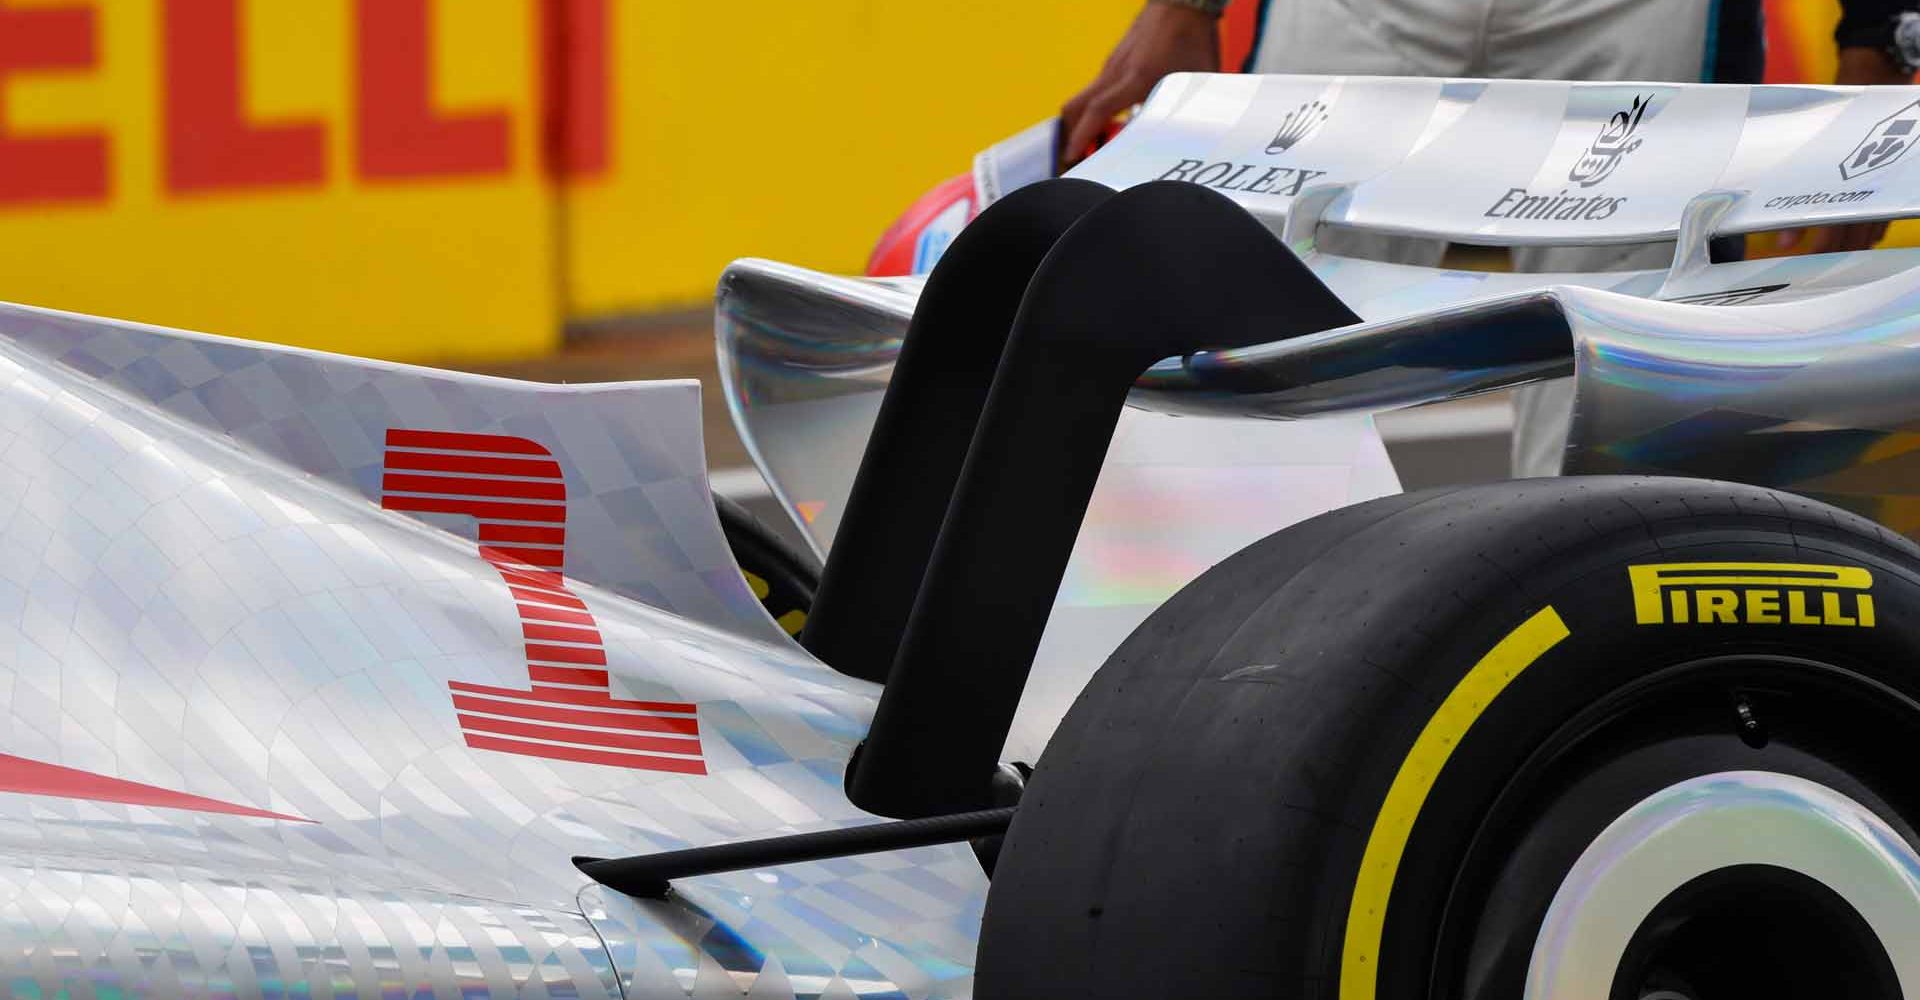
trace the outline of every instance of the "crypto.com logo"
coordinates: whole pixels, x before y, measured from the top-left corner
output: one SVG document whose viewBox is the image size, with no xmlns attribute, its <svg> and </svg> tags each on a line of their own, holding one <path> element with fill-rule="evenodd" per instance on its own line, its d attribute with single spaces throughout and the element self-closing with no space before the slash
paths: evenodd
<svg viewBox="0 0 1920 1000">
<path fill-rule="evenodd" d="M 1902 157 L 1913 144 L 1916 130 L 1920 128 L 1920 100 L 1907 105 L 1876 124 L 1873 128 L 1838 165 L 1842 178 L 1849 181 L 1892 164 Z"/>
</svg>

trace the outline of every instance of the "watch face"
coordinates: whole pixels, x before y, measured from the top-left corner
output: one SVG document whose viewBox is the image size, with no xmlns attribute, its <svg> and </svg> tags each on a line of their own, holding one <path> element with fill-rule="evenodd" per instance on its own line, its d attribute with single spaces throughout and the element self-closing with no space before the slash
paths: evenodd
<svg viewBox="0 0 1920 1000">
<path fill-rule="evenodd" d="M 1891 52 L 1909 71 L 1920 66 L 1920 13 L 1909 11 L 1898 15 L 1895 22 Z"/>
</svg>

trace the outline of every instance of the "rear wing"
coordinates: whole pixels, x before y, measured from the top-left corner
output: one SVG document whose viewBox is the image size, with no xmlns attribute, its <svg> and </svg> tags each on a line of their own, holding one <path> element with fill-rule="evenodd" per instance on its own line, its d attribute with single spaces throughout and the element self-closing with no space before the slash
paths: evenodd
<svg viewBox="0 0 1920 1000">
<path fill-rule="evenodd" d="M 1410 406 L 1572 373 L 1575 363 L 1568 311 L 1599 309 L 1635 330 L 1648 323 L 1705 329 L 1707 310 L 1821 300 L 1841 327 L 1858 320 L 1868 299 L 1835 294 L 1882 283 L 1901 295 L 1914 284 L 1920 251 L 1907 249 L 1712 263 L 1706 243 L 1715 234 L 1920 215 L 1920 154 L 1909 153 L 1920 126 L 1920 89 L 1586 83 L 1287 76 L 1175 75 L 1164 80 L 1131 126 L 1069 175 L 1124 189 L 1170 178 L 1220 191 L 1273 229 L 1366 325 L 1271 345 L 1164 359 L 1137 381 L 1133 401 L 1148 410 L 1286 419 Z M 781 501 L 822 549 L 835 532 L 859 453 L 822 443 L 865 439 L 925 280 L 834 277 L 767 261 L 742 260 L 727 269 L 716 300 L 721 368 L 736 424 Z M 1314 231 L 1321 224 L 1490 244 L 1584 244 L 1678 240 L 1672 266 L 1653 270 L 1541 274 L 1467 272 L 1314 253 Z M 990 203 L 1038 179 L 1050 149 L 1051 123 L 1044 123 L 983 153 L 975 168 L 982 200 Z M 1773 328 L 1760 312 L 1741 314 L 1752 327 Z M 1176 225 L 1153 239 L 1193 239 Z M 1575 442 L 1576 450 L 1596 454 L 1596 441 Z"/>
<path fill-rule="evenodd" d="M 1908 153 L 1920 133 L 1920 87 L 1805 87 L 1344 77 L 1175 74 L 1162 81 L 1132 125 L 1070 175 L 1121 188 L 1160 179 L 1194 182 L 1226 194 L 1277 229 L 1291 213 L 1293 234 L 1322 222 L 1383 232 L 1495 245 L 1636 243 L 1676 238 L 1689 218 L 1701 237 L 1831 223 L 1920 216 L 1920 159 Z"/>
</svg>

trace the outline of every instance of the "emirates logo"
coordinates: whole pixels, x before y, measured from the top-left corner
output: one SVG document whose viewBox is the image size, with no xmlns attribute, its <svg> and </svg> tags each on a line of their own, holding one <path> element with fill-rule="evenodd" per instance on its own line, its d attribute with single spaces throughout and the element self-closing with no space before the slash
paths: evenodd
<svg viewBox="0 0 1920 1000">
<path fill-rule="evenodd" d="M 1592 187 L 1606 180 L 1618 167 L 1625 157 L 1641 146 L 1644 139 L 1636 134 L 1645 113 L 1651 105 L 1654 95 L 1635 96 L 1629 107 L 1614 114 L 1602 127 L 1599 134 L 1569 172 L 1569 180 L 1583 187 Z"/>
<path fill-rule="evenodd" d="M 1302 105 L 1285 116 L 1278 131 L 1265 150 L 1268 154 L 1284 153 L 1316 132 L 1329 116 L 1329 108 L 1317 99 Z"/>
</svg>

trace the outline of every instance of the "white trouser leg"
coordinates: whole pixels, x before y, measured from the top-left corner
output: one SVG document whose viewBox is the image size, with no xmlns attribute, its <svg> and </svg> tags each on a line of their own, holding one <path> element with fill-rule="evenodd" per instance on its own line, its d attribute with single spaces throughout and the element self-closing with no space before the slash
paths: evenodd
<svg viewBox="0 0 1920 1000">
<path fill-rule="evenodd" d="M 1440 76 L 1463 76 L 1469 67 L 1492 0 L 1268 0 L 1264 26 L 1255 55 L 1254 72 L 1266 73 Z"/>
<path fill-rule="evenodd" d="M 1499 78 L 1669 82 L 1699 82 L 1706 79 L 1708 20 L 1714 4 L 1709 0 L 1493 0 L 1480 55 L 1471 75 Z M 1754 0 L 1721 0 L 1725 2 L 1758 2 Z M 1438 5 L 1450 0 L 1428 0 Z"/>
</svg>

